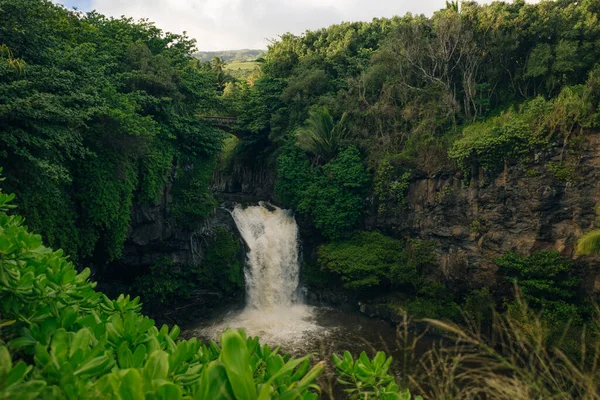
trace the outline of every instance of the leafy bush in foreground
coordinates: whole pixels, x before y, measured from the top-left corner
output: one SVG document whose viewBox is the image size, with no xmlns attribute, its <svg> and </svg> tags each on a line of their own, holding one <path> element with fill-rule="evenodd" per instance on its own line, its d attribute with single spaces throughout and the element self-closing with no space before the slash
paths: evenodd
<svg viewBox="0 0 600 400">
<path fill-rule="evenodd" d="M 389 375 L 388 370 L 392 362 L 392 357 L 387 358 L 385 352 L 378 352 L 371 361 L 364 351 L 355 361 L 349 351 L 344 351 L 342 358 L 335 354 L 331 355 L 338 374 L 341 378 L 337 381 L 349 388 L 345 390 L 350 396 L 350 399 L 368 399 L 411 400 L 411 395 L 409 390 L 400 391 L 400 390 L 393 377 Z M 422 400 L 422 396 L 416 396 L 414 400 Z"/>
<path fill-rule="evenodd" d="M 255 399 L 288 398 L 316 399 L 318 387 L 313 383 L 323 369 L 323 364 L 310 365 L 310 356 L 294 359 L 259 344 L 258 338 L 247 338 L 243 331 L 226 331 L 220 338 L 221 347 L 211 341 L 208 346 L 195 339 L 177 341 L 179 327 L 154 327 L 154 321 L 140 314 L 139 297 L 133 300 L 122 295 L 115 301 L 94 290 L 95 284 L 88 280 L 90 273 L 88 268 L 79 273 L 60 251 L 53 251 L 43 245 L 40 236 L 28 232 L 21 217 L 7 214 L 13 196 L 0 192 L 0 399 L 60 398 L 65 399 L 103 398 L 108 399 Z"/>
</svg>

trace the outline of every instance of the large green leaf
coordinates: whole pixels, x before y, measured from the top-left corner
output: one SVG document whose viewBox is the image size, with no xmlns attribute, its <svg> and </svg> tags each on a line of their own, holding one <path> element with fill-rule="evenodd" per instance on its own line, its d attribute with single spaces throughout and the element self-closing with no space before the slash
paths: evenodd
<svg viewBox="0 0 600 400">
<path fill-rule="evenodd" d="M 236 330 L 226 330 L 221 337 L 221 342 L 222 350 L 219 359 L 225 367 L 229 381 L 230 382 L 235 395 L 238 400 L 254 400 L 256 397 L 256 388 L 253 379 L 253 373 L 250 364 L 250 356 L 244 338 Z"/>
</svg>

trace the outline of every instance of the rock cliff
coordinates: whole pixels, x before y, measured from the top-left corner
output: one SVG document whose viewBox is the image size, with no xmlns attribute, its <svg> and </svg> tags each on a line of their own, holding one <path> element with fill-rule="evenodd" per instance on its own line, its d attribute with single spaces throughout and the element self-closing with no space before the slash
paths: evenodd
<svg viewBox="0 0 600 400">
<path fill-rule="evenodd" d="M 472 179 L 467 179 L 460 173 L 413 179 L 406 196 L 406 207 L 383 213 L 377 213 L 378 205 L 374 201 L 364 220 L 363 229 L 375 229 L 394 237 L 409 237 L 433 240 L 438 243 L 439 275 L 445 279 L 471 288 L 499 285 L 494 259 L 510 250 L 525 255 L 541 250 L 556 250 L 569 257 L 575 257 L 574 250 L 577 238 L 584 232 L 596 226 L 595 206 L 600 196 L 600 139 L 597 135 L 587 134 L 577 153 L 564 156 L 568 163 L 562 163 L 559 145 L 555 151 L 537 154 L 532 161 L 506 163 L 503 171 L 490 173 L 474 165 Z M 178 226 L 170 215 L 170 192 L 169 187 L 157 206 L 139 205 L 132 210 L 132 222 L 120 265 L 136 274 L 162 257 L 167 257 L 175 263 L 196 264 L 202 262 L 202 236 L 217 226 L 225 226 L 233 231 L 237 231 L 227 209 L 235 202 L 254 203 L 260 200 L 273 200 L 274 171 L 255 169 L 234 165 L 228 173 L 215 173 L 212 189 L 223 205 L 204 224 L 192 232 Z M 305 256 L 309 259 L 322 240 L 306 218 L 299 217 L 298 221 L 303 239 Z M 600 291 L 600 270 L 591 259 L 585 259 L 586 287 L 589 291 Z"/>
<path fill-rule="evenodd" d="M 496 284 L 496 268 L 493 259 L 511 250 L 525 256 L 539 250 L 559 251 L 565 256 L 574 257 L 576 241 L 579 236 L 596 225 L 595 205 L 600 198 L 600 137 L 591 134 L 585 136 L 579 152 L 568 156 L 568 162 L 562 163 L 559 149 L 543 154 L 537 154 L 532 162 L 505 164 L 503 172 L 490 174 L 475 166 L 472 180 L 464 179 L 461 174 L 415 179 L 411 184 L 406 197 L 408 207 L 398 212 L 378 214 L 374 206 L 366 220 L 366 229 L 378 229 L 392 236 L 407 236 L 433 240 L 439 243 L 439 257 L 441 272 L 446 279 L 467 281 L 471 287 L 492 286 Z M 600 271 L 588 262 L 586 272 L 590 276 L 586 280 L 587 290 L 600 290 Z"/>
</svg>

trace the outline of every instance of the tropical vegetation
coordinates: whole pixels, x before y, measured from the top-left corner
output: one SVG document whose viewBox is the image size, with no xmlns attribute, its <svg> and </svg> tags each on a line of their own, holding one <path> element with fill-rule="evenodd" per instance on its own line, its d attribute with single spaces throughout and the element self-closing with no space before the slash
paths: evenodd
<svg viewBox="0 0 600 400">
<path fill-rule="evenodd" d="M 459 256 L 440 265 L 439 236 L 416 239 L 415 232 L 371 228 L 373 220 L 403 221 L 410 217 L 413 182 L 423 178 L 454 177 L 461 189 L 492 182 L 511 169 L 526 177 L 544 174 L 554 186 L 568 188 L 594 185 L 580 176 L 585 150 L 600 129 L 600 1 L 568 0 L 504 3 L 451 2 L 431 16 L 411 15 L 344 23 L 297 35 L 285 32 L 263 52 L 197 54 L 195 39 L 163 31 L 150 22 L 69 10 L 49 0 L 0 0 L 0 162 L 5 178 L 0 196 L 0 398 L 82 398 L 313 399 L 327 391 L 322 378 L 332 373 L 351 399 L 411 399 L 411 391 L 427 398 L 598 399 L 599 314 L 585 268 L 600 251 L 600 230 L 588 217 L 595 205 L 583 199 L 576 206 L 582 228 L 556 252 L 548 250 L 492 255 L 487 266 L 498 279 L 472 287 L 454 272 L 467 275 L 474 266 Z M 173 298 L 188 298 L 199 288 L 234 296 L 243 292 L 242 242 L 229 230 L 207 224 L 219 203 L 211 188 L 216 176 L 261 170 L 273 177 L 273 201 L 294 211 L 309 233 L 314 252 L 306 255 L 302 279 L 317 289 L 334 290 L 364 300 L 403 320 L 398 327 L 399 345 L 406 353 L 400 377 L 391 371 L 391 358 L 381 352 L 333 355 L 292 357 L 240 331 L 225 331 L 218 343 L 179 339 L 179 327 L 158 326 L 141 312 L 141 299 L 123 295 L 114 300 L 96 290 L 91 278 L 118 277 L 135 210 L 159 207 L 169 220 L 165 229 L 177 229 L 202 236 L 201 262 L 188 266 L 166 257 L 133 272 L 128 286 L 148 303 L 171 304 Z M 451 338 L 415 356 L 424 325 Z M 475 215 L 463 236 L 479 239 L 492 222 Z M 450 185 L 437 194 L 440 205 L 457 188 Z M 251 65 L 232 69 L 236 57 Z M 227 118 L 228 126 L 214 124 L 214 118 Z"/>
</svg>

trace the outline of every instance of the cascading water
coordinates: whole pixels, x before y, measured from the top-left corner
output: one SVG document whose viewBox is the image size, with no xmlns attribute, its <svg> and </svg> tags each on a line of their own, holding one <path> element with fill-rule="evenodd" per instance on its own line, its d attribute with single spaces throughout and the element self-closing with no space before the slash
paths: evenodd
<svg viewBox="0 0 600 400">
<path fill-rule="evenodd" d="M 261 202 L 258 206 L 242 207 L 237 205 L 231 214 L 248 248 L 246 274 L 247 307 L 240 313 L 229 315 L 221 322 L 203 329 L 202 334 L 214 337 L 227 328 L 243 328 L 252 336 L 260 336 L 262 342 L 285 346 L 290 351 L 303 345 L 304 341 L 318 331 L 321 337 L 327 331 L 316 324 L 313 308 L 305 305 L 298 301 L 297 292 L 299 281 L 299 254 L 298 231 L 295 219 L 290 211 L 271 206 L 267 207 Z"/>
<path fill-rule="evenodd" d="M 330 307 L 311 307 L 303 304 L 297 296 L 299 280 L 299 247 L 297 226 L 292 212 L 261 203 L 257 206 L 243 208 L 237 205 L 231 214 L 247 247 L 246 280 L 247 298 L 246 307 L 241 311 L 230 312 L 211 325 L 204 322 L 199 327 L 182 333 L 183 337 L 197 336 L 215 339 L 227 328 L 244 328 L 249 336 L 259 336 L 261 344 L 267 343 L 272 346 L 281 346 L 283 352 L 299 356 L 315 352 L 328 359 L 331 352 L 339 353 L 348 350 L 355 354 L 375 348 L 389 349 L 391 354 L 401 360 L 400 353 L 394 353 L 397 349 L 396 329 L 383 321 L 377 321 L 356 313 L 346 313 Z M 340 399 L 345 395 L 339 392 Z"/>
<path fill-rule="evenodd" d="M 267 312 L 282 307 L 290 307 L 295 301 L 299 278 L 297 227 L 294 217 L 289 211 L 276 208 L 272 211 L 268 210 L 262 202 L 259 206 L 244 208 L 237 206 L 232 213 L 235 222 L 241 235 L 249 249 L 247 265 L 245 272 L 248 307 Z"/>
</svg>

